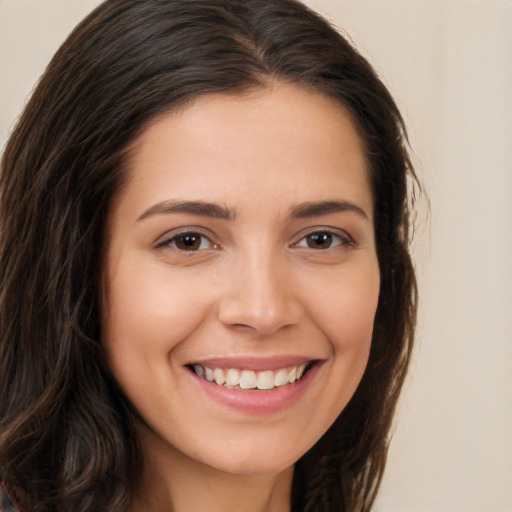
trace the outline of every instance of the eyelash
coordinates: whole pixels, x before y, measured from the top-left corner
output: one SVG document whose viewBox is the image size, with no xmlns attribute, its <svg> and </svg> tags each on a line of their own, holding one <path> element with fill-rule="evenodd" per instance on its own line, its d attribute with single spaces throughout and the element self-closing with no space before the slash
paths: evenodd
<svg viewBox="0 0 512 512">
<path fill-rule="evenodd" d="M 217 244 L 214 244 L 208 236 L 199 232 L 193 231 L 184 231 L 164 240 L 157 244 L 157 248 L 171 248 L 178 251 L 183 252 L 188 252 L 192 253 L 207 249 L 208 248 L 218 248 Z M 200 240 L 200 246 L 192 250 L 183 249 L 177 246 L 177 243 L 181 242 L 188 243 L 186 240 L 188 237 L 189 242 L 193 242 L 194 238 Z M 201 247 L 206 240 L 209 246 L 210 247 Z"/>
<path fill-rule="evenodd" d="M 292 245 L 295 247 L 301 247 L 313 249 L 314 251 L 333 249 L 342 246 L 351 247 L 355 246 L 354 240 L 345 233 L 335 232 L 329 229 L 320 229 L 308 233 L 297 242 Z M 313 247 L 308 243 L 314 236 L 323 236 L 328 241 L 330 240 L 328 247 Z M 337 239 L 338 241 L 334 246 L 333 243 Z"/>
<path fill-rule="evenodd" d="M 355 246 L 353 239 L 345 233 L 336 233 L 328 229 L 319 229 L 308 233 L 290 246 L 295 247 L 308 248 L 317 251 L 321 251 L 331 249 L 342 246 L 349 247 Z M 219 247 L 205 234 L 195 231 L 184 231 L 164 240 L 156 245 L 157 248 L 170 248 L 182 252 L 196 253 L 208 249 L 215 249 Z M 329 244 L 327 247 L 314 247 L 308 244 L 314 237 L 323 237 L 323 241 Z M 189 250 L 178 246 L 180 242 L 192 248 Z M 199 241 L 199 246 L 195 247 L 193 243 Z M 206 241 L 207 247 L 202 247 Z M 322 243 L 322 238 L 320 238 L 320 243 Z"/>
</svg>

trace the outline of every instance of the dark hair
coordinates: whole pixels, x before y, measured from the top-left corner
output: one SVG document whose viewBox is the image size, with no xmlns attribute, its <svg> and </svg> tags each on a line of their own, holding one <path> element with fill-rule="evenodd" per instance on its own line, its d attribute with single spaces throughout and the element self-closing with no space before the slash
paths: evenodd
<svg viewBox="0 0 512 512">
<path fill-rule="evenodd" d="M 408 250 L 410 233 L 407 178 L 417 180 L 408 157 L 404 123 L 390 94 L 365 59 L 323 19 L 296 0 L 106 0 L 78 26 L 56 54 L 39 83 L 5 149 L 1 166 L 0 197 L 0 477 L 28 512 L 127 510 L 131 487 L 141 470 L 141 456 L 130 412 L 104 364 L 101 343 L 98 299 L 105 221 L 111 202 L 123 183 L 123 165 L 127 147 L 155 116 L 186 106 L 201 96 L 225 91 L 236 92 L 277 82 L 291 83 L 335 99 L 349 111 L 365 145 L 375 202 L 375 233 L 381 277 L 381 288 L 368 367 L 353 398 L 324 437 L 295 465 L 293 509 L 299 511 L 368 511 L 373 503 L 385 464 L 392 418 L 411 354 L 416 311 L 416 283 Z"/>
</svg>

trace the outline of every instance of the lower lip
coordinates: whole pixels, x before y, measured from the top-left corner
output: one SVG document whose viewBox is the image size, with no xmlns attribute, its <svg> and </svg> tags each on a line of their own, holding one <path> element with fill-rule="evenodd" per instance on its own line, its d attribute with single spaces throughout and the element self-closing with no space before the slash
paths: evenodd
<svg viewBox="0 0 512 512">
<path fill-rule="evenodd" d="M 204 393 L 217 402 L 244 413 L 261 414 L 266 414 L 276 412 L 291 406 L 298 401 L 307 391 L 319 370 L 321 364 L 317 363 L 300 379 L 291 384 L 274 388 L 273 390 L 262 391 L 248 390 L 238 390 L 219 385 L 200 377 L 193 372 L 189 370 L 190 375 Z"/>
</svg>

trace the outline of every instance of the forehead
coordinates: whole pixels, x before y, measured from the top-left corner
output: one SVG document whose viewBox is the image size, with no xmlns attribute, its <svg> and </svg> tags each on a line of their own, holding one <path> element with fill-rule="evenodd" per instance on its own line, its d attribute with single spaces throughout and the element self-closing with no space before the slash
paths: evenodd
<svg viewBox="0 0 512 512">
<path fill-rule="evenodd" d="M 334 187 L 364 203 L 371 214 L 372 204 L 367 163 L 361 139 L 349 114 L 343 106 L 321 94 L 287 84 L 276 84 L 271 87 L 252 90 L 237 94 L 216 94 L 203 97 L 187 108 L 160 116 L 146 128 L 131 147 L 127 164 L 127 181 L 124 194 L 131 194 L 132 203 L 165 200 L 178 193 L 194 199 L 206 198 L 222 202 L 240 203 L 248 195 L 273 195 L 278 203 L 286 197 L 295 197 L 298 202 L 311 200 L 311 194 L 329 196 Z"/>
</svg>

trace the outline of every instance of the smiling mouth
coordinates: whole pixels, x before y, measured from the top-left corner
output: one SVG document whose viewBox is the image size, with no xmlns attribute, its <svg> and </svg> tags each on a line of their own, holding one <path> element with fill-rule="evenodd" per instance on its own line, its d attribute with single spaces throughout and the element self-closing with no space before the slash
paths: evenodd
<svg viewBox="0 0 512 512">
<path fill-rule="evenodd" d="M 254 371 L 252 370 L 243 370 L 235 368 L 212 368 L 202 364 L 194 364 L 187 366 L 191 371 L 201 378 L 212 383 L 232 389 L 241 390 L 251 390 L 268 391 L 292 384 L 297 381 L 301 380 L 314 365 L 316 361 L 311 361 L 299 365 L 273 370 Z"/>
</svg>

